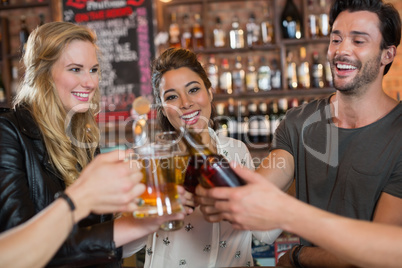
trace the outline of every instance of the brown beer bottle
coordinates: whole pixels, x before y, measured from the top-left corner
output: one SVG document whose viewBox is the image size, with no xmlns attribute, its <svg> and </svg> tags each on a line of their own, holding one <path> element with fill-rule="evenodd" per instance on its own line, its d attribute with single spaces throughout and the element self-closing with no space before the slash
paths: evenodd
<svg viewBox="0 0 402 268">
<path fill-rule="evenodd" d="M 220 155 L 212 153 L 210 149 L 202 143 L 200 135 L 199 135 L 192 131 L 181 127 L 180 129 L 185 143 L 191 155 L 191 158 L 186 173 L 186 178 L 184 183 L 184 187 L 189 184 L 197 177 L 198 181 L 203 187 L 208 188 L 224 186 L 234 187 L 244 185 L 245 183 L 231 168 L 227 159 Z"/>
</svg>

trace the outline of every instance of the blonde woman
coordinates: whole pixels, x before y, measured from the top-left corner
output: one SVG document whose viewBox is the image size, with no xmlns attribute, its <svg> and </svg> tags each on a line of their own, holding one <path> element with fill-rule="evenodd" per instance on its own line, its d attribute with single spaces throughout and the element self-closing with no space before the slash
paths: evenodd
<svg viewBox="0 0 402 268">
<path fill-rule="evenodd" d="M 80 179 L 81 172 L 99 152 L 99 131 L 94 117 L 99 111 L 99 73 L 98 52 L 95 33 L 84 27 L 65 22 L 52 22 L 35 29 L 30 35 L 24 56 L 25 74 L 20 90 L 15 100 L 13 109 L 0 114 L 0 233 L 28 220 L 51 203 L 58 192 L 63 191 L 75 181 Z M 130 217 L 122 217 L 117 220 L 112 220 L 112 214 L 101 215 L 91 214 L 78 223 L 74 230 L 49 264 L 53 266 L 76 266 L 119 267 L 122 254 L 122 246 L 126 243 L 155 231 L 166 218 L 157 218 L 153 220 L 138 221 Z M 169 218 L 179 218 L 183 215 L 177 215 Z M 37 243 L 47 243 L 43 239 Z M 135 171 L 133 176 L 138 176 Z"/>
</svg>

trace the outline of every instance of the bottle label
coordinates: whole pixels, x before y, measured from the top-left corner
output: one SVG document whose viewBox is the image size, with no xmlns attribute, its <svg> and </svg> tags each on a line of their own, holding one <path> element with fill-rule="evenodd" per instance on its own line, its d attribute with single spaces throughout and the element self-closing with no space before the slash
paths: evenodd
<svg viewBox="0 0 402 268">
<path fill-rule="evenodd" d="M 260 121 L 258 118 L 259 117 L 251 117 L 249 121 L 249 134 L 252 136 L 257 136 L 259 135 Z"/>
<path fill-rule="evenodd" d="M 268 119 L 266 118 L 262 119 L 264 120 L 259 121 L 259 133 L 261 136 L 266 135 L 268 135 L 270 132 L 270 123 Z"/>
</svg>

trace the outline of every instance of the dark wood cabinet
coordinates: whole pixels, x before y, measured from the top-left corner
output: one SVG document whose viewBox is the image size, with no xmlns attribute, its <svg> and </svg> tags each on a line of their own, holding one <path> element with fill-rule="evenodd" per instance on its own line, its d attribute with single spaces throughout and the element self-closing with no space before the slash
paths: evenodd
<svg viewBox="0 0 402 268">
<path fill-rule="evenodd" d="M 30 1 L 26 0 L 22 1 L 14 0 L 15 1 L 10 0 L 8 5 L 0 5 L 0 34 L 1 38 L 0 65 L 0 71 L 5 89 L 5 101 L 0 104 L 3 107 L 10 107 L 14 93 L 11 85 L 18 83 L 18 82 L 23 74 L 21 59 L 21 51 L 19 43 L 19 37 L 18 33 L 20 28 L 20 20 L 21 16 L 26 16 L 28 27 L 30 31 L 39 24 L 39 18 L 38 14 L 43 14 L 45 18 L 45 22 L 61 20 L 61 1 L 55 0 L 43 0 L 45 1 L 34 0 Z M 16 78 L 12 73 L 13 71 L 18 74 Z"/>
</svg>

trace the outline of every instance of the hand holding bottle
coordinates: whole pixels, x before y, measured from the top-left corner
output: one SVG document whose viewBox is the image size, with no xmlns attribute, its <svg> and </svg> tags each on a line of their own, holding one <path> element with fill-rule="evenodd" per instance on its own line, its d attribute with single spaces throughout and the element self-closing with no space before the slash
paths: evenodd
<svg viewBox="0 0 402 268">
<path fill-rule="evenodd" d="M 227 186 L 234 187 L 244 185 L 244 181 L 233 171 L 228 162 L 222 155 L 215 154 L 206 146 L 202 142 L 199 135 L 192 131 L 181 127 L 181 132 L 183 136 L 183 140 L 187 146 L 189 151 L 192 156 L 187 169 L 184 186 L 188 192 L 194 192 L 194 185 L 196 185 L 195 178 L 196 176 L 200 184 L 206 188 L 210 188 L 218 186 Z"/>
</svg>

